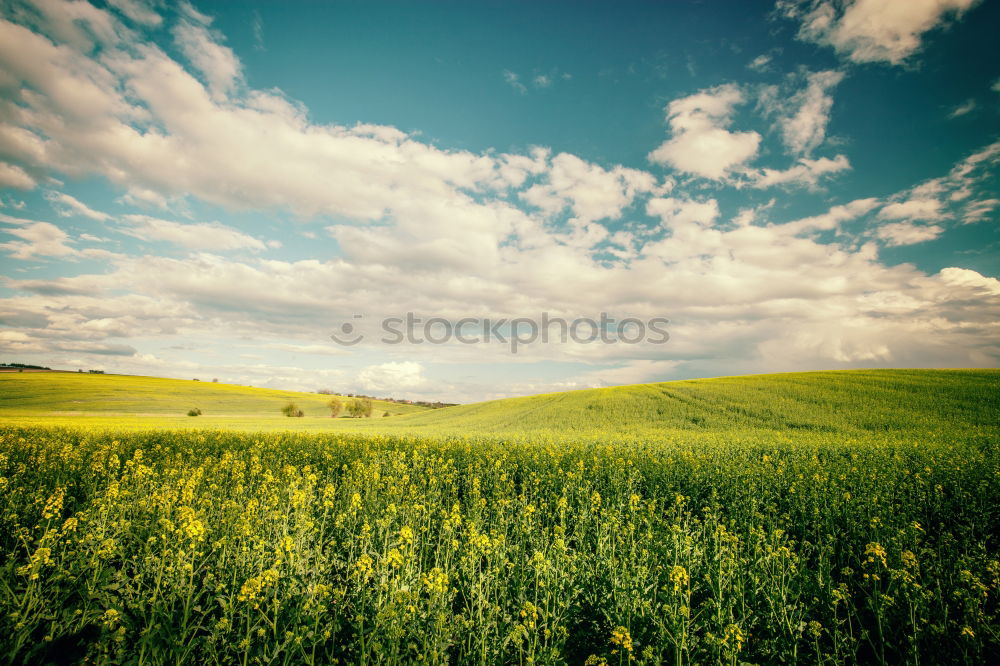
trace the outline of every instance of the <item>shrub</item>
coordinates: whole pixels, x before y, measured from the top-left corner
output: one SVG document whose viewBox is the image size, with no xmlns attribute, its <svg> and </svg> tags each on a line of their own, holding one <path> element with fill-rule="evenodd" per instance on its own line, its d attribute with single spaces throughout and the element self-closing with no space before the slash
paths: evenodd
<svg viewBox="0 0 1000 666">
<path fill-rule="evenodd" d="M 373 406 L 371 399 L 364 398 L 366 399 L 355 399 L 350 402 L 347 407 L 348 413 L 351 417 L 371 417 Z"/>
<path fill-rule="evenodd" d="M 284 415 L 288 417 L 303 416 L 303 413 L 294 402 L 289 402 L 283 407 L 281 411 Z"/>
<path fill-rule="evenodd" d="M 187 416 L 191 417 L 198 416 L 202 415 L 202 411 L 198 408 L 194 408 L 192 409 L 191 409 L 187 412 Z"/>
<path fill-rule="evenodd" d="M 337 398 L 333 398 L 328 402 L 328 406 L 331 411 L 331 417 L 336 418 L 342 412 L 343 408 L 343 404 L 341 400 Z"/>
</svg>

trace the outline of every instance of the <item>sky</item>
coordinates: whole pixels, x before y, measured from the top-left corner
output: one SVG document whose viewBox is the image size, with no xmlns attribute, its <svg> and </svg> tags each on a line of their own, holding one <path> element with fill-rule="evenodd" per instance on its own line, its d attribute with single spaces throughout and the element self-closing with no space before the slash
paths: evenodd
<svg viewBox="0 0 1000 666">
<path fill-rule="evenodd" d="M 869 367 L 997 367 L 1000 362 L 1000 63 L 995 40 L 1000 11 L 997 0 L 815 0 L 663 2 L 163 2 L 156 0 L 3 0 L 0 4 L 0 361 L 79 369 L 454 402 L 633 383 L 741 374 Z"/>
</svg>

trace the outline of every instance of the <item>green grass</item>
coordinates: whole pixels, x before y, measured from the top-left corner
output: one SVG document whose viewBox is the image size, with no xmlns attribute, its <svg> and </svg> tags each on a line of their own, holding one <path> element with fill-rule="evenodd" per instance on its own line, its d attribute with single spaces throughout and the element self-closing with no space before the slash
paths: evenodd
<svg viewBox="0 0 1000 666">
<path fill-rule="evenodd" d="M 580 437 L 632 436 L 642 438 L 717 436 L 730 432 L 780 433 L 786 439 L 809 433 L 851 436 L 873 433 L 889 435 L 932 436 L 971 432 L 995 426 L 1000 409 L 1000 370 L 855 370 L 730 377 L 645 384 L 548 394 L 463 405 L 408 415 L 388 423 L 344 423 L 352 430 L 436 435 L 482 433 L 503 433 L 512 436 L 540 434 Z"/>
<path fill-rule="evenodd" d="M 334 426 L 327 404 L 333 396 L 200 381 L 121 375 L 98 375 L 56 372 L 12 373 L 0 373 L 0 419 L 13 424 L 77 425 L 95 428 L 181 428 L 255 430 L 307 430 L 320 431 Z M 373 400 L 373 417 L 381 417 L 386 412 L 396 415 L 426 411 L 425 407 Z M 289 402 L 295 402 L 304 413 L 305 417 L 284 417 L 279 410 Z M 203 416 L 187 417 L 187 411 L 199 407 Z M 346 404 L 351 398 L 339 397 Z"/>
<path fill-rule="evenodd" d="M 440 436 L 505 435 L 512 438 L 543 435 L 577 438 L 630 437 L 646 439 L 716 436 L 729 431 L 779 433 L 785 438 L 812 432 L 848 436 L 875 434 L 937 437 L 991 427 L 1000 413 L 1000 370 L 854 370 L 731 377 L 646 384 L 538 395 L 434 409 L 375 400 L 373 417 L 389 411 L 394 419 L 329 419 L 328 396 L 223 384 L 143 377 L 65 373 L 0 373 L 0 417 L 10 424 L 29 425 L 85 426 L 92 428 L 219 428 L 247 431 L 291 430 L 309 432 L 342 431 Z M 282 417 L 280 407 L 293 400 L 306 412 L 303 418 Z M 202 408 L 203 417 L 184 416 L 191 407 Z"/>
</svg>

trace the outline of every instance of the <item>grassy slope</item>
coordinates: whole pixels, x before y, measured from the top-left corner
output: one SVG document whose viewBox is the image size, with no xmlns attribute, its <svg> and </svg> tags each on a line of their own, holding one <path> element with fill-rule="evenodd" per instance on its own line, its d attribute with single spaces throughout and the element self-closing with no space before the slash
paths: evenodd
<svg viewBox="0 0 1000 666">
<path fill-rule="evenodd" d="M 221 427 L 248 430 L 336 430 L 436 436 L 466 435 L 629 436 L 647 438 L 717 436 L 730 432 L 761 432 L 842 436 L 901 433 L 918 437 L 995 435 L 1000 405 L 1000 370 L 857 370 L 763 375 L 679 381 L 567 392 L 470 404 L 436 410 L 378 402 L 374 413 L 402 414 L 390 419 L 330 419 L 325 408 L 326 396 L 209 383 L 139 377 L 40 373 L 0 374 L 0 418 L 7 422 L 106 427 Z M 284 418 L 278 412 L 288 400 L 297 402 L 308 415 L 304 418 Z M 196 418 L 182 416 L 190 407 L 199 406 L 206 415 Z"/>
<path fill-rule="evenodd" d="M 962 432 L 995 432 L 1000 406 L 1000 370 L 857 370 L 745 376 L 646 384 L 541 395 L 465 405 L 404 416 L 385 423 L 344 423 L 343 427 L 362 430 L 403 429 L 414 434 L 505 433 L 630 434 L 640 436 L 663 434 L 687 435 L 755 430 L 776 430 L 788 433 L 925 433 L 929 435 Z"/>
<path fill-rule="evenodd" d="M 9 423 L 33 423 L 59 425 L 84 424 L 105 427 L 230 427 L 247 430 L 264 429 L 327 429 L 334 423 L 326 406 L 332 396 L 207 382 L 121 375 L 96 375 L 73 373 L 16 373 L 0 373 L 0 419 Z M 394 415 L 425 411 L 423 407 L 374 400 L 373 416 L 381 417 L 385 410 Z M 306 413 L 304 418 L 287 418 L 279 410 L 289 402 L 294 402 Z M 193 407 L 201 408 L 203 416 L 194 418 L 185 415 Z"/>
</svg>

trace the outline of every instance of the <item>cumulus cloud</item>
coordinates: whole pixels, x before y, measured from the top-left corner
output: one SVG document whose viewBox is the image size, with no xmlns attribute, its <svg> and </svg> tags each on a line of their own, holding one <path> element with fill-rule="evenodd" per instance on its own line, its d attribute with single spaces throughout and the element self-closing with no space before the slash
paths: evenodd
<svg viewBox="0 0 1000 666">
<path fill-rule="evenodd" d="M 237 84 L 241 74 L 240 64 L 232 50 L 220 44 L 205 25 L 189 21 L 183 21 L 175 27 L 173 32 L 177 45 L 188 60 L 203 76 L 213 97 L 219 100 L 227 98 Z"/>
<path fill-rule="evenodd" d="M 12 258 L 24 260 L 40 257 L 62 257 L 74 255 L 78 252 L 68 244 L 72 241 L 68 235 L 58 227 L 48 222 L 36 222 L 24 220 L 15 220 L 6 216 L 0 216 L 0 220 L 10 223 L 12 221 L 23 224 L 23 226 L 11 228 L 3 228 L 2 232 L 16 237 L 22 240 L 0 243 L 0 245 Z"/>
<path fill-rule="evenodd" d="M 942 206 L 939 200 L 928 198 L 914 198 L 906 201 L 887 204 L 879 213 L 879 217 L 885 219 L 934 220 L 942 218 Z"/>
<path fill-rule="evenodd" d="M 834 158 L 820 158 L 816 159 L 800 158 L 795 165 L 783 170 L 779 169 L 765 168 L 750 173 L 751 177 L 750 184 L 756 188 L 765 188 L 778 185 L 801 185 L 809 187 L 816 187 L 823 176 L 833 174 L 850 169 L 850 163 L 845 155 L 838 155 Z"/>
<path fill-rule="evenodd" d="M 667 119 L 673 136 L 648 155 L 650 161 L 657 164 L 666 164 L 680 171 L 715 180 L 722 180 L 732 171 L 755 157 L 757 153 L 761 138 L 757 131 L 731 132 L 727 128 L 731 123 L 731 118 L 734 107 L 744 102 L 744 96 L 740 89 L 732 84 L 725 84 L 672 102 L 666 107 Z"/>
<path fill-rule="evenodd" d="M 370 391 L 381 391 L 406 390 L 418 387 L 426 381 L 422 374 L 423 367 L 417 362 L 389 362 L 371 366 L 362 369 L 358 374 L 357 380 L 363 388 Z"/>
<path fill-rule="evenodd" d="M 705 201 L 684 200 L 670 197 L 671 198 L 652 198 L 647 205 L 647 214 L 658 217 L 667 228 L 677 228 L 693 224 L 705 227 L 711 226 L 719 216 L 720 212 L 716 199 L 709 199 Z"/>
<path fill-rule="evenodd" d="M 855 63 L 882 62 L 899 65 L 919 50 L 924 34 L 943 25 L 951 18 L 960 18 L 968 10 L 977 4 L 979 0 L 779 0 L 776 9 L 785 16 L 800 22 L 799 38 L 832 48 Z"/>
<path fill-rule="evenodd" d="M 19 166 L 10 164 L 4 162 L 0 162 L 0 187 L 6 187 L 27 190 L 34 188 L 37 182 Z"/>
<path fill-rule="evenodd" d="M 814 149 L 821 145 L 826 137 L 826 128 L 830 118 L 830 113 L 834 100 L 828 92 L 843 80 L 843 73 L 835 71 L 821 71 L 808 74 L 806 87 L 791 97 L 786 104 L 795 111 L 780 119 L 783 139 L 791 153 L 808 155 Z"/>
<path fill-rule="evenodd" d="M 877 236 L 886 241 L 888 246 L 895 246 L 910 245 L 935 239 L 945 230 L 939 225 L 925 225 L 908 222 L 897 222 L 882 225 L 877 230 Z"/>
<path fill-rule="evenodd" d="M 123 218 L 128 225 L 121 230 L 125 233 L 147 241 L 165 241 L 190 250 L 206 250 L 219 251 L 245 249 L 265 250 L 264 242 L 217 222 L 205 223 L 180 223 L 131 213 Z"/>
<path fill-rule="evenodd" d="M 155 27 L 161 25 L 163 20 L 161 16 L 146 3 L 141 0 L 107 0 L 108 4 L 113 7 L 129 19 L 143 25 Z"/>
<path fill-rule="evenodd" d="M 541 209 L 548 215 L 557 214 L 568 206 L 580 221 L 587 222 L 607 218 L 614 219 L 619 217 L 623 209 L 630 204 L 637 194 L 652 191 L 656 186 L 655 180 L 651 174 L 637 170 L 617 166 L 609 170 L 583 160 L 571 154 L 562 153 L 555 156 L 544 173 L 547 177 L 544 182 L 532 186 L 520 193 L 520 198 L 526 202 Z"/>
<path fill-rule="evenodd" d="M 106 221 L 112 217 L 105 213 L 93 209 L 87 205 L 70 195 L 53 191 L 47 191 L 44 196 L 50 203 L 59 215 L 63 217 L 80 216 L 86 217 L 98 221 Z"/>
</svg>

